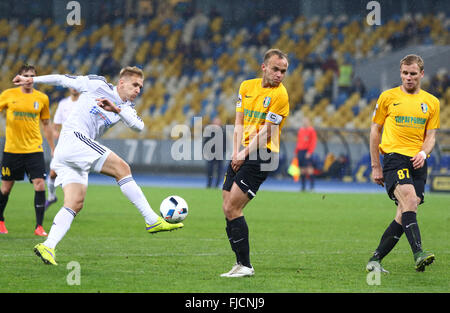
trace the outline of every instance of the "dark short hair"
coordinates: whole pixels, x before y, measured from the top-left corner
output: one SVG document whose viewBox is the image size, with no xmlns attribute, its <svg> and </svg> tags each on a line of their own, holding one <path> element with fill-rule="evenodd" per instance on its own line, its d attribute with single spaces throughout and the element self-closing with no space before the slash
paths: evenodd
<svg viewBox="0 0 450 313">
<path fill-rule="evenodd" d="M 35 72 L 36 75 L 37 73 L 35 66 L 28 64 L 24 64 L 19 68 L 18 73 L 20 75 L 27 71 L 30 71 L 31 70 Z"/>
<path fill-rule="evenodd" d="M 400 69 L 403 64 L 408 65 L 417 64 L 421 72 L 422 71 L 424 70 L 424 63 L 423 59 L 419 56 L 414 54 L 412 54 L 405 56 L 400 62 Z"/>
<path fill-rule="evenodd" d="M 264 57 L 263 63 L 264 61 L 265 65 L 269 59 L 274 55 L 276 55 L 280 58 L 284 58 L 284 59 L 288 60 L 288 58 L 286 54 L 280 50 L 278 49 L 269 49 L 269 50 L 265 52 Z"/>
</svg>

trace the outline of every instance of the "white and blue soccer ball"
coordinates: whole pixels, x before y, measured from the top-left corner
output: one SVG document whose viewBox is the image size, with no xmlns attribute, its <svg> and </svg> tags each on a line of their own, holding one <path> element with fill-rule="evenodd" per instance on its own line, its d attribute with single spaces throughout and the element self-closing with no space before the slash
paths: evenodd
<svg viewBox="0 0 450 313">
<path fill-rule="evenodd" d="M 168 197 L 163 200 L 160 206 L 160 213 L 162 217 L 166 221 L 170 223 L 177 223 L 183 221 L 187 217 L 188 213 L 188 206 L 185 200 L 181 196 L 173 195 Z"/>
</svg>

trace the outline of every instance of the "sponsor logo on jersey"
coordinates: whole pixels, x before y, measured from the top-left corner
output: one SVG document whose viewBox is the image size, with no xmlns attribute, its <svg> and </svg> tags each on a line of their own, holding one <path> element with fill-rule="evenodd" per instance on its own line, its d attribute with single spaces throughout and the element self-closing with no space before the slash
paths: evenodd
<svg viewBox="0 0 450 313">
<path fill-rule="evenodd" d="M 253 118 L 265 119 L 267 114 L 268 113 L 256 111 L 245 109 L 244 110 L 244 116 L 250 118 L 255 117 Z"/>
<path fill-rule="evenodd" d="M 426 123 L 427 119 L 425 118 L 414 117 L 408 116 L 397 116 L 396 115 L 395 120 L 398 126 L 407 127 L 423 128 Z"/>
</svg>

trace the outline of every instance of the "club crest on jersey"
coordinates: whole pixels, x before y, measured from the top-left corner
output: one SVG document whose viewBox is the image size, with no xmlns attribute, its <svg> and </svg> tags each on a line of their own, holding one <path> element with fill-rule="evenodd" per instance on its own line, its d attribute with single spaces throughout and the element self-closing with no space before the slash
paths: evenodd
<svg viewBox="0 0 450 313">
<path fill-rule="evenodd" d="M 36 101 L 34 103 L 34 109 L 38 110 L 39 108 L 39 103 L 40 102 Z"/>
<path fill-rule="evenodd" d="M 236 108 L 241 108 L 242 106 L 242 97 L 239 93 L 238 97 L 238 101 L 236 103 Z"/>
<path fill-rule="evenodd" d="M 428 111 L 428 107 L 426 103 L 421 103 L 421 108 L 423 113 L 426 113 Z"/>
<path fill-rule="evenodd" d="M 271 99 L 270 97 L 265 97 L 263 103 L 263 107 L 266 108 L 269 106 Z"/>
</svg>

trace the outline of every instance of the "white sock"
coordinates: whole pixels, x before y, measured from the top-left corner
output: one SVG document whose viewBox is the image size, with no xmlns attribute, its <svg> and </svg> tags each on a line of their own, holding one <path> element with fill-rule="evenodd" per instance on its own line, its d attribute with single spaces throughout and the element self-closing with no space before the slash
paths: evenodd
<svg viewBox="0 0 450 313">
<path fill-rule="evenodd" d="M 55 179 L 53 179 L 49 176 L 48 175 L 47 184 L 48 191 L 48 195 L 47 199 L 50 200 L 52 200 L 56 197 L 55 192 L 55 188 L 56 190 L 54 183 L 55 185 Z"/>
<path fill-rule="evenodd" d="M 146 223 L 150 225 L 156 223 L 158 219 L 158 215 L 153 211 L 151 207 L 141 189 L 136 183 L 131 175 L 123 178 L 117 182 L 120 188 L 123 193 L 135 206 L 139 210 L 141 214 L 144 218 Z"/>
<path fill-rule="evenodd" d="M 43 244 L 48 247 L 53 249 L 65 235 L 70 228 L 72 222 L 76 215 L 76 213 L 72 210 L 70 208 L 62 207 L 56 215 L 55 215 L 52 226 L 48 235 L 47 240 Z"/>
</svg>

